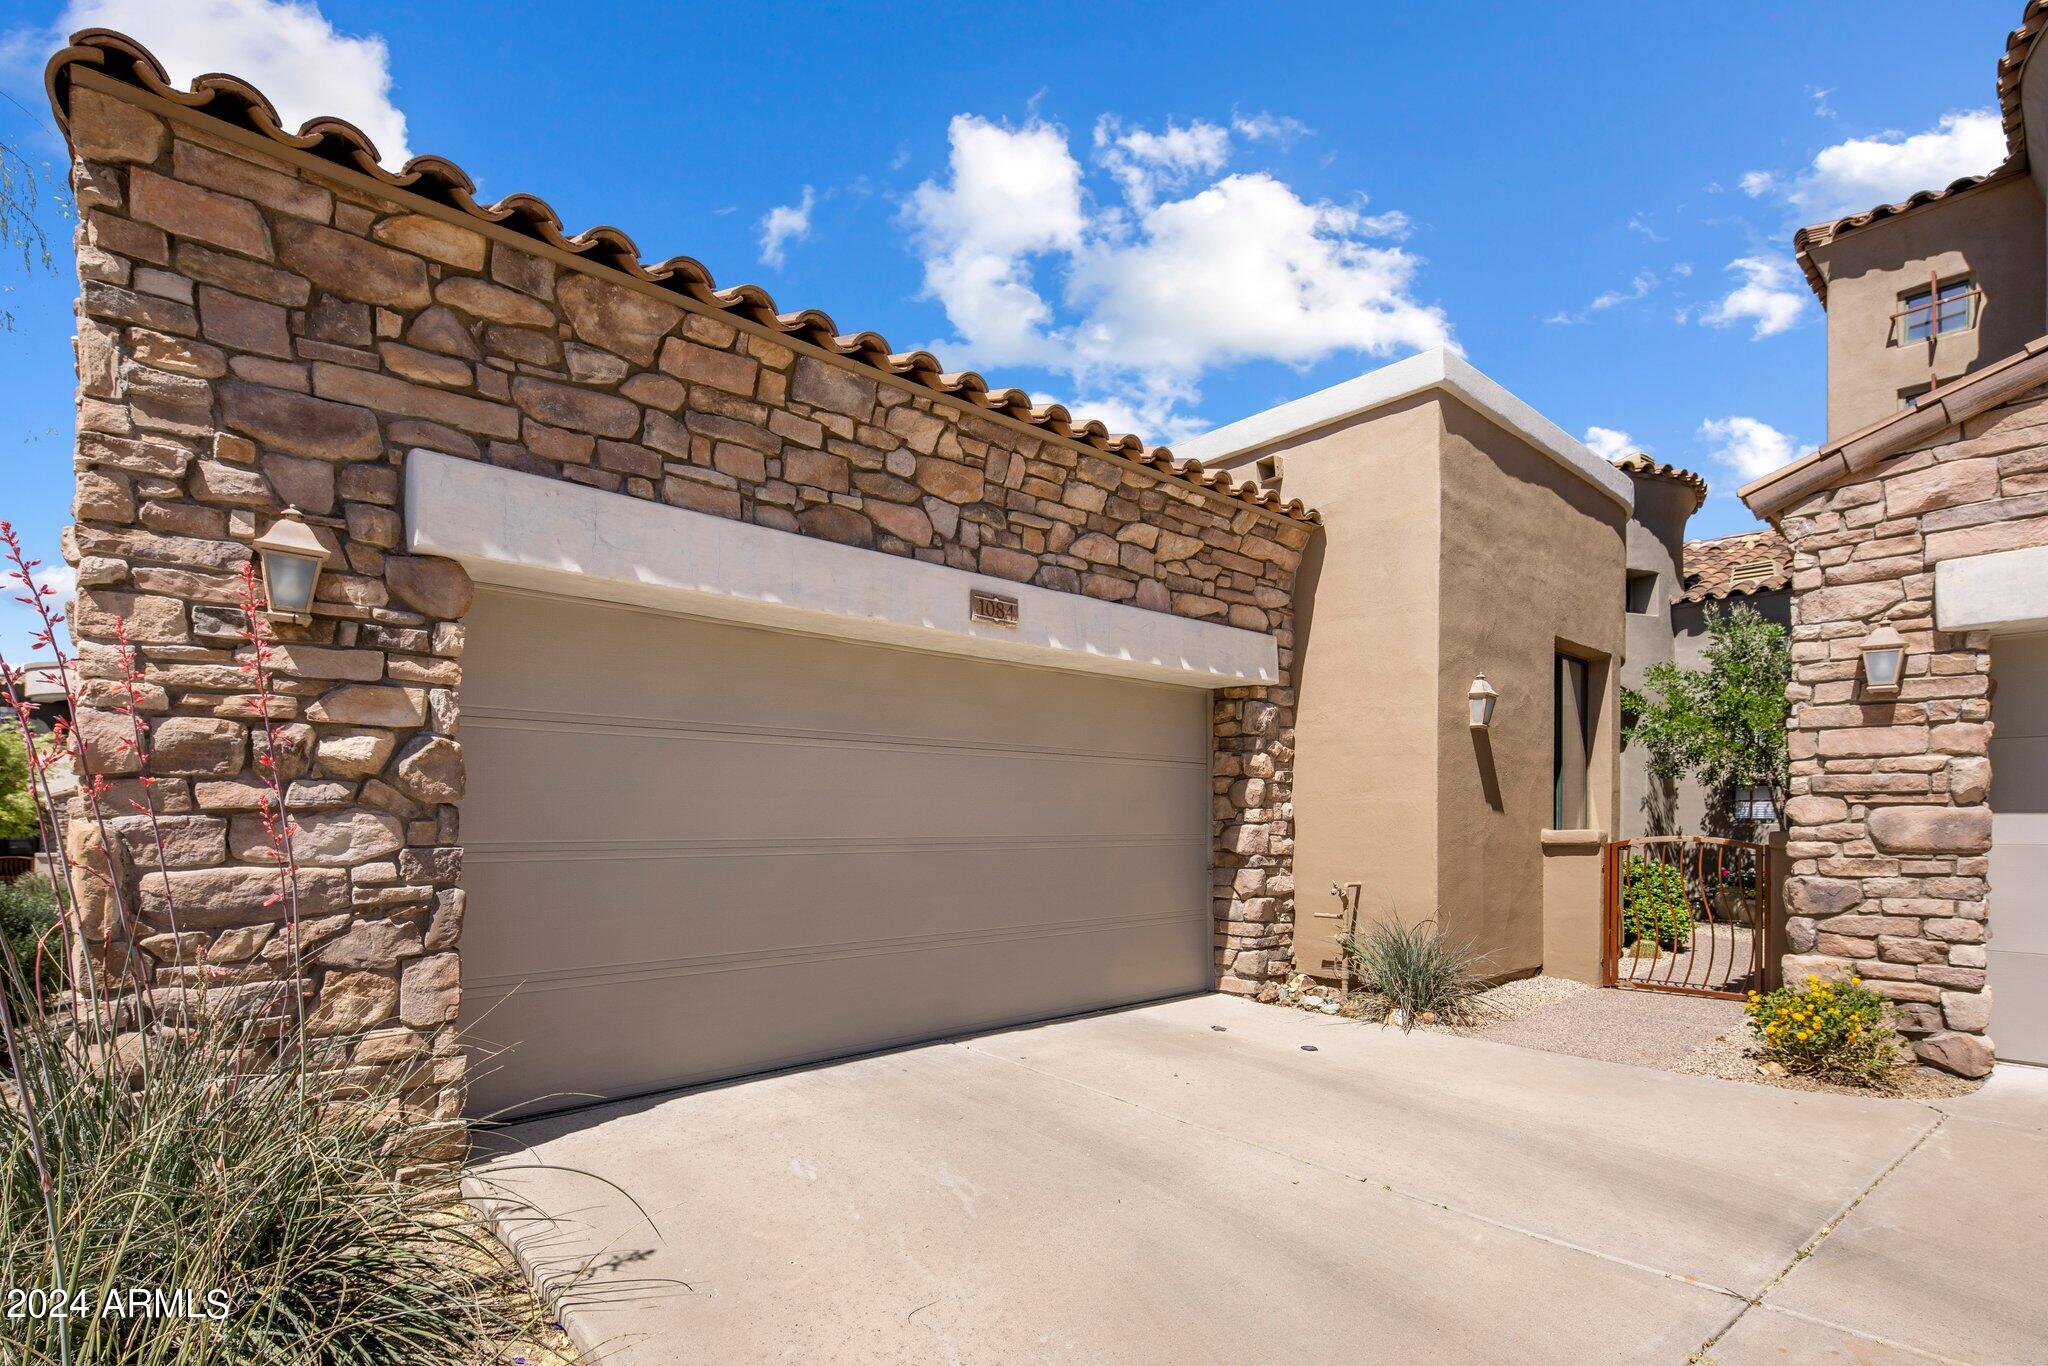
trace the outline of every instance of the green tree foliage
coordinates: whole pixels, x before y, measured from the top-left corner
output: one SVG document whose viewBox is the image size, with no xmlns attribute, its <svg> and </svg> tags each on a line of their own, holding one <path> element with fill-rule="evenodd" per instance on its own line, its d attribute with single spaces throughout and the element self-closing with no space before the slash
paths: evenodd
<svg viewBox="0 0 2048 1366">
<path fill-rule="evenodd" d="M 18 730 L 11 724 L 0 728 L 0 839 L 27 838 L 38 834 L 38 822 L 30 780 L 29 766 L 23 741 Z"/>
<path fill-rule="evenodd" d="M 1744 603 L 1727 610 L 1716 604 L 1708 606 L 1705 669 L 1687 670 L 1667 662 L 1647 671 L 1644 691 L 1623 690 L 1624 743 L 1643 746 L 1652 772 L 1668 781 L 1691 776 L 1712 792 L 1745 785 L 1767 788 L 1775 810 L 1782 812 L 1789 776 L 1786 730 L 1790 660 L 1786 631 Z"/>
</svg>

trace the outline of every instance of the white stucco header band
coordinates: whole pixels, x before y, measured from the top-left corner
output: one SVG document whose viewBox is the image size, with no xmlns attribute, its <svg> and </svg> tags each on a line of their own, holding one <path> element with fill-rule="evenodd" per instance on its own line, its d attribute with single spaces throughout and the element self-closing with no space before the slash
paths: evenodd
<svg viewBox="0 0 2048 1366">
<path fill-rule="evenodd" d="M 480 582 L 875 643 L 1204 688 L 1278 683 L 1278 645 L 1268 634 L 1098 600 L 802 536 L 423 450 L 413 450 L 407 460 L 407 540 L 411 551 L 456 559 Z M 991 592 L 1018 602 L 1017 626 L 994 625 L 970 619 L 970 591 Z"/>
<path fill-rule="evenodd" d="M 1457 353 L 1441 346 L 1293 401 L 1287 402 L 1175 445 L 1174 454 L 1206 463 L 1224 456 L 1270 444 L 1294 434 L 1328 426 L 1432 389 L 1446 392 L 1519 437 L 1626 508 L 1633 510 L 1634 486 L 1629 478 L 1535 409 L 1470 364 Z"/>
<path fill-rule="evenodd" d="M 2033 547 L 1938 562 L 1935 568 L 1935 609 L 1937 626 L 1943 631 L 2010 633 L 2048 630 L 2048 547 Z"/>
</svg>

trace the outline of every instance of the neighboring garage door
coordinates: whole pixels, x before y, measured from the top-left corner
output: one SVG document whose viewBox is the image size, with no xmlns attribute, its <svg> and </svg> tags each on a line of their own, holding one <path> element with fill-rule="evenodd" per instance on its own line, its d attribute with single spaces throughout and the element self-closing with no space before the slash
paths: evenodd
<svg viewBox="0 0 2048 1366">
<path fill-rule="evenodd" d="M 468 618 L 461 731 L 470 778 L 461 816 L 468 906 L 462 940 L 465 1030 L 473 1045 L 503 1053 L 475 1062 L 471 1111 L 536 1113 L 999 1025 L 1203 990 L 1210 985 L 1208 692 L 676 618 L 638 609 L 484 589 Z"/>
<path fill-rule="evenodd" d="M 1990 1034 L 2001 1060 L 2048 1064 L 2048 635 L 1994 637 L 1992 648 L 1994 738 L 1991 742 L 1993 845 L 1990 861 L 1990 945 L 1988 978 L 1993 994 Z"/>
</svg>

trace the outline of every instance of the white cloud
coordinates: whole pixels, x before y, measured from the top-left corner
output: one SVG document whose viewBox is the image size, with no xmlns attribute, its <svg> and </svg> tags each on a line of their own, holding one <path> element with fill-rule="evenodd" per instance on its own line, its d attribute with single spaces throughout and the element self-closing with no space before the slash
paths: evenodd
<svg viewBox="0 0 2048 1366">
<path fill-rule="evenodd" d="M 1644 270 L 1637 273 L 1626 290 L 1610 290 L 1596 297 L 1589 306 L 1594 311 L 1604 311 L 1625 303 L 1637 301 L 1645 297 L 1659 285 L 1660 278 L 1655 271 Z"/>
<path fill-rule="evenodd" d="M 1806 309 L 1807 292 L 1790 265 L 1779 259 L 1753 256 L 1736 259 L 1726 269 L 1741 274 L 1742 282 L 1701 315 L 1701 321 L 1711 326 L 1727 326 L 1748 320 L 1754 323 L 1753 337 L 1758 339 L 1782 333 L 1798 322 Z"/>
<path fill-rule="evenodd" d="M 34 658 L 48 658 L 50 651 L 35 646 L 35 638 L 43 626 L 35 610 L 21 601 L 25 594 L 24 588 L 13 576 L 11 566 L 0 570 L 0 656 L 5 658 L 10 667 L 19 667 Z M 52 590 L 49 601 L 53 612 L 67 613 L 66 604 L 76 591 L 76 570 L 52 558 L 45 558 L 44 563 L 34 571 L 36 581 Z M 73 648 L 68 625 L 58 627 L 60 645 L 69 655 Z"/>
<path fill-rule="evenodd" d="M 1817 448 L 1810 444 L 1798 444 L 1792 437 L 1757 419 L 1744 415 L 1703 421 L 1698 432 L 1699 439 L 1708 443 L 1710 457 L 1746 481 L 1763 476 L 1813 452 Z"/>
<path fill-rule="evenodd" d="M 1312 135 L 1313 131 L 1297 118 L 1262 111 L 1252 115 L 1232 114 L 1231 127 L 1236 133 L 1250 141 L 1272 140 L 1277 142 L 1284 148 L 1299 138 Z"/>
<path fill-rule="evenodd" d="M 198 75 L 224 71 L 249 81 L 273 102 L 286 129 L 294 130 L 311 118 L 330 115 L 346 119 L 370 137 L 385 165 L 398 167 L 411 157 L 405 116 L 393 103 L 388 48 L 379 35 L 352 37 L 339 34 L 311 0 L 70 0 L 51 29 L 32 42 L 46 54 L 82 27 L 108 27 L 133 36 L 153 52 L 179 88 Z M 19 32 L 9 37 L 10 52 L 29 46 Z"/>
<path fill-rule="evenodd" d="M 1125 133 L 1114 115 L 1103 115 L 1095 126 L 1093 137 L 1099 161 L 1118 180 L 1131 207 L 1141 212 L 1150 207 L 1161 191 L 1185 186 L 1193 176 L 1220 171 L 1230 156 L 1229 130 L 1197 119 L 1184 127 L 1169 122 L 1159 133 L 1137 127 Z"/>
<path fill-rule="evenodd" d="M 1070 376 L 1081 395 L 1076 413 L 1117 412 L 1147 435 L 1167 435 L 1196 423 L 1184 410 L 1199 397 L 1200 378 L 1215 368 L 1256 358 L 1303 366 L 1347 350 L 1380 356 L 1449 343 L 1444 314 L 1412 297 L 1419 257 L 1378 240 L 1408 230 L 1406 216 L 1306 200 L 1264 171 L 1228 175 L 1180 198 L 1154 197 L 1220 168 L 1230 155 L 1225 129 L 1200 123 L 1142 136 L 1106 119 L 1096 127 L 1095 146 L 1124 194 L 1123 202 L 1089 212 L 1081 168 L 1062 129 L 1036 120 L 1015 129 L 964 114 L 951 121 L 949 174 L 920 185 L 905 208 L 924 262 L 927 291 L 942 304 L 959 340 L 936 345 L 965 353 L 976 366 L 1032 365 Z"/>
<path fill-rule="evenodd" d="M 791 241 L 802 241 L 809 237 L 815 198 L 813 187 L 805 184 L 798 204 L 774 206 L 759 222 L 761 263 L 780 269 L 786 262 L 786 244 Z"/>
<path fill-rule="evenodd" d="M 1065 347 L 1049 338 L 1053 311 L 1032 284 L 1031 258 L 1046 253 L 1079 251 L 1088 224 L 1082 205 L 1082 170 L 1069 151 L 1064 130 L 1035 120 L 1016 130 L 971 115 L 959 115 L 949 125 L 951 184 L 928 180 L 918 187 L 906 206 L 908 220 L 916 230 L 927 292 L 941 301 L 950 320 L 986 364 L 1051 364 L 1065 355 Z"/>
<path fill-rule="evenodd" d="M 1620 460 L 1642 448 L 1628 432 L 1599 426 L 1590 426 L 1583 437 L 1583 443 L 1597 456 L 1610 462 Z"/>
<path fill-rule="evenodd" d="M 1812 101 L 1814 116 L 1831 119 L 1837 117 L 1837 112 L 1829 102 L 1829 97 L 1834 92 L 1833 88 L 1821 88 L 1809 86 L 1804 90 Z"/>
<path fill-rule="evenodd" d="M 1745 173 L 1739 180 L 1739 186 L 1744 193 L 1752 198 L 1758 198 L 1776 188 L 1776 178 L 1772 173 L 1759 170 Z"/>
<path fill-rule="evenodd" d="M 1944 115 L 1933 129 L 1911 135 L 1893 132 L 1852 139 L 1824 148 L 1792 183 L 1778 185 L 1787 201 L 1810 220 L 1829 220 L 1907 198 L 1918 191 L 1939 189 L 1962 177 L 1990 172 L 2005 160 L 2006 150 L 2001 116 L 1995 110 L 1985 109 Z"/>
</svg>

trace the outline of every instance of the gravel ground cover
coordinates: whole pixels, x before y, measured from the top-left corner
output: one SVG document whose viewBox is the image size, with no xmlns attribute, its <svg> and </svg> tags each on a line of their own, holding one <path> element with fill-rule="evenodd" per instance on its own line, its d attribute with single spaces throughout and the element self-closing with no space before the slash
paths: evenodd
<svg viewBox="0 0 2048 1366">
<path fill-rule="evenodd" d="M 1425 1021 L 1415 1029 L 1452 1032 L 1512 1045 L 1670 1071 L 1798 1090 L 1864 1096 L 1880 1094 L 1919 1099 L 1954 1097 L 1975 1091 L 1980 1084 L 1917 1065 L 1898 1070 L 1890 1091 L 1878 1092 L 1763 1069 L 1754 1053 L 1741 1001 L 1644 990 L 1601 989 L 1567 979 L 1539 976 L 1508 982 L 1472 997 L 1464 1023 Z M 1373 999 L 1357 996 L 1339 1005 L 1333 989 L 1303 981 L 1289 984 L 1280 1003 L 1387 1026 Z"/>
<path fill-rule="evenodd" d="M 1687 951 L 1657 953 L 1647 938 L 1621 952 L 1617 971 L 1625 980 L 1674 984 L 1714 990 L 1745 991 L 1756 985 L 1751 930 L 1747 925 L 1696 923 Z"/>
<path fill-rule="evenodd" d="M 1617 1062 L 1677 1070 L 1680 1063 L 1722 1035 L 1744 1033 L 1742 1004 L 1737 1001 L 1675 994 L 1588 989 L 1529 1013 L 1479 1028 L 1476 1036 L 1494 1041 Z"/>
</svg>

